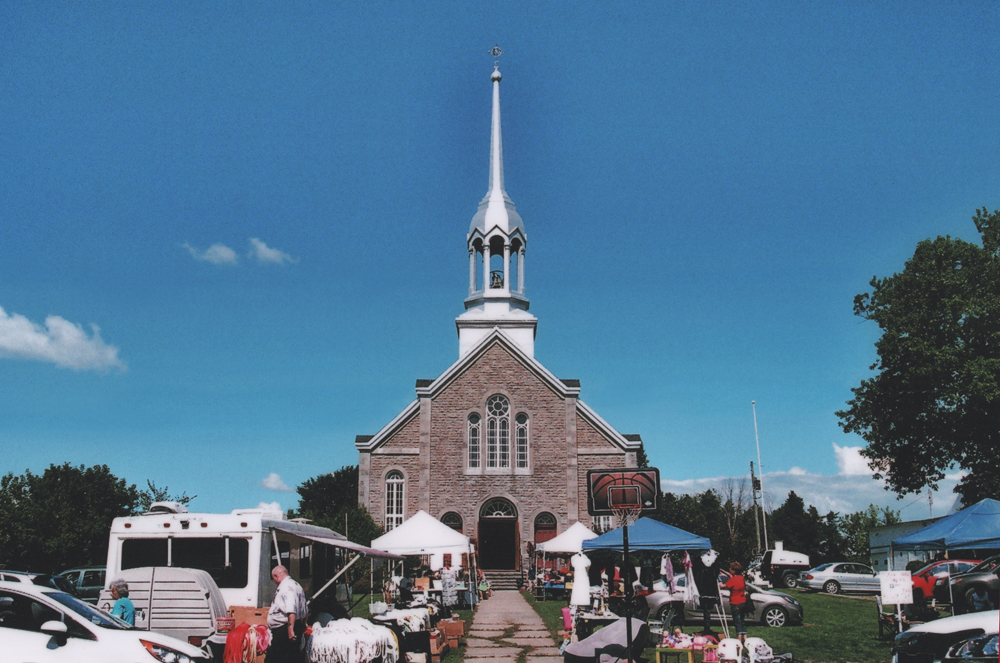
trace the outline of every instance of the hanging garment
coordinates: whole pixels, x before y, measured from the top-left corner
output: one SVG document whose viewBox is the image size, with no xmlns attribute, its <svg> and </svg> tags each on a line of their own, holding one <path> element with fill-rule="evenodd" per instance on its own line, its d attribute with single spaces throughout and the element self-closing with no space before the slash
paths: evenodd
<svg viewBox="0 0 1000 663">
<path fill-rule="evenodd" d="M 574 580 L 570 604 L 575 605 L 586 606 L 590 605 L 590 597 L 589 568 L 591 564 L 590 560 L 586 555 L 581 552 L 574 555 L 571 559 L 571 563 L 573 568 Z"/>
<path fill-rule="evenodd" d="M 665 553 L 662 558 L 661 563 L 661 569 L 660 573 L 668 590 L 672 593 L 676 590 L 673 567 L 673 563 L 668 553 Z"/>
<path fill-rule="evenodd" d="M 396 637 L 391 630 L 383 626 L 373 624 L 361 618 L 334 620 L 325 627 L 314 625 L 309 645 L 308 660 L 312 663 L 366 663 L 380 659 L 384 663 L 397 663 L 399 656 L 399 649 Z"/>
<path fill-rule="evenodd" d="M 684 599 L 685 603 L 692 605 L 699 605 L 700 599 L 698 588 L 695 583 L 692 561 L 689 553 L 685 552 L 683 562 L 683 566 L 685 570 L 685 576 Z"/>
<path fill-rule="evenodd" d="M 455 569 L 448 567 L 441 569 L 442 595 L 442 601 L 445 606 L 451 606 L 458 604 L 457 589 L 457 575 Z"/>
</svg>

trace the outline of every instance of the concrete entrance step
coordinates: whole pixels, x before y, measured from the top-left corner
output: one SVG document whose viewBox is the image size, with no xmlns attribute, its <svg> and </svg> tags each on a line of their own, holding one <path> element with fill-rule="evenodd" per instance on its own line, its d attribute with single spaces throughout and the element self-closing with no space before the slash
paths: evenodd
<svg viewBox="0 0 1000 663">
<path fill-rule="evenodd" d="M 494 591 L 505 590 L 517 590 L 522 582 L 522 572 L 514 570 L 512 571 L 502 570 L 491 570 L 483 572 L 489 582 L 491 587 Z"/>
</svg>

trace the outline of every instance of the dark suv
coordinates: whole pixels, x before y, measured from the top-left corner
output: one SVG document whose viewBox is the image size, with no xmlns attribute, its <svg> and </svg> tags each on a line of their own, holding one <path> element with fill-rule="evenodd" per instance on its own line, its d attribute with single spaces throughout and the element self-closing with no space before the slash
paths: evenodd
<svg viewBox="0 0 1000 663">
<path fill-rule="evenodd" d="M 995 607 L 1000 599 L 1000 576 L 997 575 L 1000 570 L 1000 554 L 987 559 L 972 569 L 963 573 L 957 574 L 951 577 L 951 591 L 955 599 L 956 604 L 966 609 L 970 607 L 969 597 L 978 588 L 984 589 Z"/>
<path fill-rule="evenodd" d="M 100 593 L 105 585 L 106 574 L 105 567 L 84 567 L 64 571 L 58 575 L 68 581 L 73 588 L 73 593 L 81 599 L 92 604 L 96 604 Z"/>
</svg>

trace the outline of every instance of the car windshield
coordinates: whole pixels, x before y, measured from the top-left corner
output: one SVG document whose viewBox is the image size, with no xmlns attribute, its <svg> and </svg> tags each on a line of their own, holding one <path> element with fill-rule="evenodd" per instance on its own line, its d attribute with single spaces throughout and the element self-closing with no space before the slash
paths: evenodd
<svg viewBox="0 0 1000 663">
<path fill-rule="evenodd" d="M 46 596 L 66 607 L 93 624 L 104 628 L 117 629 L 127 629 L 131 628 L 128 624 L 68 594 L 61 592 L 46 592 Z"/>
<path fill-rule="evenodd" d="M 812 569 L 810 572 L 817 572 L 822 571 L 829 568 L 833 566 L 833 564 L 831 563 L 825 563 L 827 564 L 822 564 Z"/>
<path fill-rule="evenodd" d="M 1000 563 L 1000 556 L 995 556 L 982 562 L 977 566 L 969 572 L 979 572 L 990 571 L 997 567 Z"/>
</svg>

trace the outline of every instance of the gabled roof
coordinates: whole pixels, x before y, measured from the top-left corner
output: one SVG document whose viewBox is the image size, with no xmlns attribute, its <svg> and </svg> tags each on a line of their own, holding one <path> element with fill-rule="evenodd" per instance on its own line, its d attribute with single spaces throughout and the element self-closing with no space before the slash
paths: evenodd
<svg viewBox="0 0 1000 663">
<path fill-rule="evenodd" d="M 416 388 L 418 399 L 413 401 L 397 416 L 373 436 L 357 436 L 355 444 L 359 451 L 372 451 L 380 446 L 419 413 L 419 398 L 432 398 L 439 394 L 475 364 L 493 347 L 499 346 L 505 349 L 514 359 L 562 398 L 578 398 L 580 389 L 579 380 L 560 380 L 539 362 L 530 356 L 499 327 L 495 328 L 470 351 L 453 364 L 434 380 L 417 379 Z M 636 436 L 626 437 L 619 433 L 584 403 L 578 400 L 577 412 L 608 439 L 624 451 L 637 451 L 641 446 L 641 440 Z"/>
<path fill-rule="evenodd" d="M 417 388 L 417 396 L 434 397 L 472 366 L 493 347 L 499 345 L 508 351 L 514 359 L 537 377 L 554 392 L 563 397 L 578 397 L 580 385 L 572 386 L 566 384 L 528 354 L 499 327 L 495 327 L 475 347 L 451 366 L 429 385 Z"/>
</svg>

